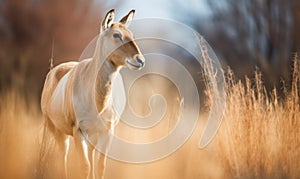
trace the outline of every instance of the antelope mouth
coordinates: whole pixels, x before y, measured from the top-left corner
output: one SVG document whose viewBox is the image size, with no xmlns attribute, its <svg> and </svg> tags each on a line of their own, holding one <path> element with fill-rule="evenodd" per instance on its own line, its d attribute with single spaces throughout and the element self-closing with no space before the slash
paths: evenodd
<svg viewBox="0 0 300 179">
<path fill-rule="evenodd" d="M 141 61 L 137 61 L 133 60 L 135 61 L 128 59 L 130 60 L 125 61 L 127 62 L 127 66 L 131 69 L 136 70 L 138 70 L 144 67 L 145 63 Z"/>
</svg>

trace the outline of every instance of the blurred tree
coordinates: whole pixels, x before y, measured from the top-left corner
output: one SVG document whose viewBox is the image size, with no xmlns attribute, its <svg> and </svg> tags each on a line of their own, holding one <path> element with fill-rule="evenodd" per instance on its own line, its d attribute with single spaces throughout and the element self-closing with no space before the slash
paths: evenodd
<svg viewBox="0 0 300 179">
<path fill-rule="evenodd" d="M 100 19 L 99 15 L 104 15 L 108 8 L 109 4 L 100 1 L 88 0 L 67 0 L 63 1 L 59 0 L 0 0 L 0 89 L 5 87 L 10 83 L 20 83 L 25 87 L 36 87 L 41 88 L 46 74 L 49 68 L 49 60 L 51 56 L 52 46 L 52 42 L 54 42 L 54 59 L 55 65 L 66 60 L 78 60 L 81 53 L 84 48 L 92 38 L 98 34 L 100 27 Z"/>
<path fill-rule="evenodd" d="M 204 18 L 202 13 L 197 10 L 181 9 L 183 14 L 186 12 L 187 16 L 182 16 L 186 19 L 190 19 L 189 23 L 207 39 L 219 56 L 227 62 L 239 76 L 252 72 L 255 66 L 259 67 L 263 72 L 264 77 L 268 86 L 279 85 L 281 79 L 289 80 L 290 76 L 291 62 L 294 53 L 300 52 L 300 40 L 299 36 L 300 28 L 300 1 L 292 0 L 221 0 L 206 0 L 209 10 L 207 14 L 207 18 Z M 192 1 L 195 3 L 203 3 L 203 1 Z"/>
</svg>

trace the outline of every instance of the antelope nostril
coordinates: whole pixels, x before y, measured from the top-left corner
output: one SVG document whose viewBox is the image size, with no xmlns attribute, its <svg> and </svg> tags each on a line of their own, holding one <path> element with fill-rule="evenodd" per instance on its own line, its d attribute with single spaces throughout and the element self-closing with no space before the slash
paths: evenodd
<svg viewBox="0 0 300 179">
<path fill-rule="evenodd" d="M 143 60 L 141 60 L 138 56 L 136 59 L 138 63 L 143 64 L 144 63 Z"/>
<path fill-rule="evenodd" d="M 135 55 L 131 60 L 130 58 L 127 62 L 132 66 L 136 66 L 134 67 L 140 68 L 145 66 L 145 60 L 143 56 L 144 55 L 140 55 L 139 54 Z"/>
<path fill-rule="evenodd" d="M 135 58 L 136 62 L 142 65 L 145 63 L 145 60 L 143 56 L 139 55 L 135 56 Z"/>
</svg>

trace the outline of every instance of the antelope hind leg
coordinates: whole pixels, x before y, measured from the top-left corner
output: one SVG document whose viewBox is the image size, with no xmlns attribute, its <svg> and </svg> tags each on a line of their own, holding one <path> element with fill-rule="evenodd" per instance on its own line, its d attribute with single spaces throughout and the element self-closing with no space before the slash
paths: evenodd
<svg viewBox="0 0 300 179">
<path fill-rule="evenodd" d="M 54 135 L 56 143 L 58 144 L 59 150 L 59 156 L 60 154 L 63 155 L 59 157 L 62 157 L 62 168 L 64 169 L 63 174 L 63 178 L 67 178 L 68 173 L 67 168 L 67 164 L 68 160 L 67 160 L 69 149 L 69 136 L 66 135 L 58 131 L 56 131 Z"/>
</svg>

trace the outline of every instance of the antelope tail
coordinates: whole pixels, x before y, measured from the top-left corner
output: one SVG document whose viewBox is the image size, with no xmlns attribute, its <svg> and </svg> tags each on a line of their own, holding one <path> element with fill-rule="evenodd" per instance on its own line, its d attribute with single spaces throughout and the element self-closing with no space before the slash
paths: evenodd
<svg viewBox="0 0 300 179">
<path fill-rule="evenodd" d="M 40 147 L 38 161 L 37 169 L 35 175 L 36 178 L 45 178 L 45 174 L 47 171 L 49 167 L 49 162 L 47 162 L 49 159 L 49 154 L 54 151 L 53 150 L 55 146 L 53 145 L 55 144 L 53 139 L 54 139 L 52 135 L 53 135 L 54 126 L 53 125 L 49 119 L 46 119 L 43 124 L 42 127 L 42 138 L 40 142 Z"/>
</svg>

